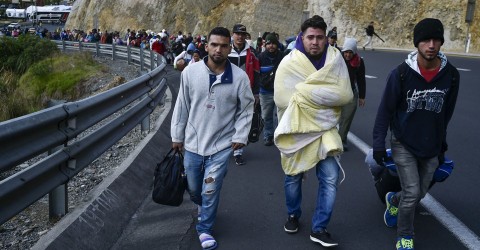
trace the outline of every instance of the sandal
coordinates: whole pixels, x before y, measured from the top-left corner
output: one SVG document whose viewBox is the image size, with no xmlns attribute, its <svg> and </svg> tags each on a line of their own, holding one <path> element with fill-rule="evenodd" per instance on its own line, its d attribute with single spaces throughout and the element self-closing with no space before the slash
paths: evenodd
<svg viewBox="0 0 480 250">
<path fill-rule="evenodd" d="M 204 250 L 211 250 L 216 249 L 218 244 L 217 243 L 214 238 L 209 234 L 205 233 L 201 233 L 203 234 L 200 234 L 199 239 L 201 243 L 201 245 Z"/>
</svg>

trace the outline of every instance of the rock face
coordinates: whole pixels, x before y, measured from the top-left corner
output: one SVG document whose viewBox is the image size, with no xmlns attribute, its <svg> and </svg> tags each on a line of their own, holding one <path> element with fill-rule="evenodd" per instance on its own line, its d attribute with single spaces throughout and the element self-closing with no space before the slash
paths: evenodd
<svg viewBox="0 0 480 250">
<path fill-rule="evenodd" d="M 376 38 L 374 47 L 388 47 L 413 48 L 413 26 L 423 18 L 430 17 L 438 18 L 443 22 L 445 30 L 445 42 L 443 49 L 447 51 L 464 52 L 466 43 L 467 31 L 472 34 L 469 52 L 480 52 L 480 17 L 475 17 L 470 28 L 465 21 L 467 1 L 435 0 L 405 0 L 401 1 L 379 0 L 285 0 L 281 1 L 265 0 L 204 0 L 200 1 L 188 0 L 106 0 L 102 1 L 88 0 L 76 0 L 66 26 L 67 28 L 89 30 L 95 27 L 99 28 L 103 31 L 119 31 L 123 36 L 127 29 L 148 29 L 158 32 L 162 29 L 166 29 L 171 34 L 175 34 L 180 31 L 206 35 L 214 26 L 223 26 L 231 29 L 235 23 L 243 23 L 252 35 L 252 39 L 266 31 L 274 31 L 280 34 L 282 41 L 287 37 L 298 33 L 300 25 L 306 16 L 311 16 L 317 14 L 325 18 L 329 29 L 337 25 L 340 46 L 345 37 L 354 37 L 359 41 L 359 45 L 366 41 L 364 29 L 370 21 L 374 21 L 376 32 L 385 40 L 384 44 Z M 480 9 L 480 4 L 476 4 L 476 15 Z"/>
</svg>

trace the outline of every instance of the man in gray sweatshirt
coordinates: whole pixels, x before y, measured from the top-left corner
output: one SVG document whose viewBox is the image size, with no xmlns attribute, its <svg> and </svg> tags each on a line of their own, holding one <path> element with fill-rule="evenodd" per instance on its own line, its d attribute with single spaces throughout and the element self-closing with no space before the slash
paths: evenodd
<svg viewBox="0 0 480 250">
<path fill-rule="evenodd" d="M 231 50 L 229 29 L 218 27 L 212 30 L 208 36 L 208 42 L 205 48 L 209 55 L 202 61 L 188 66 L 182 72 L 179 92 L 176 102 L 171 123 L 171 135 L 174 149 L 179 150 L 185 149 L 184 164 L 191 200 L 198 205 L 198 221 L 196 228 L 203 249 L 216 249 L 217 243 L 212 235 L 212 231 L 219 202 L 220 192 L 232 150 L 236 150 L 245 146 L 247 142 L 252 119 L 254 99 L 247 74 L 241 69 L 228 61 L 227 57 Z"/>
</svg>

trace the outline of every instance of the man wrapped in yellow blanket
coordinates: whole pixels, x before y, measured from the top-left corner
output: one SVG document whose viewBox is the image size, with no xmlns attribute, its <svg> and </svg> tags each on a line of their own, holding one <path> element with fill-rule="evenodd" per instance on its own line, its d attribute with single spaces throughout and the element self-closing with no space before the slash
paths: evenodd
<svg viewBox="0 0 480 250">
<path fill-rule="evenodd" d="M 325 247 L 330 247 L 338 245 L 326 230 L 333 210 L 340 167 L 335 156 L 342 154 L 343 146 L 336 127 L 340 117 L 341 107 L 352 100 L 353 94 L 350 84 L 347 67 L 339 50 L 327 45 L 326 30 L 326 24 L 320 16 L 316 15 L 302 23 L 301 32 L 297 37 L 295 49 L 283 59 L 277 70 L 274 89 L 274 101 L 278 108 L 279 123 L 274 135 L 274 142 L 281 152 L 282 167 L 286 175 L 285 182 L 285 190 L 288 219 L 284 227 L 286 233 L 297 233 L 301 211 L 301 189 L 303 173 L 316 166 L 316 175 L 319 181 L 317 204 L 312 221 L 311 240 L 320 244 Z"/>
</svg>

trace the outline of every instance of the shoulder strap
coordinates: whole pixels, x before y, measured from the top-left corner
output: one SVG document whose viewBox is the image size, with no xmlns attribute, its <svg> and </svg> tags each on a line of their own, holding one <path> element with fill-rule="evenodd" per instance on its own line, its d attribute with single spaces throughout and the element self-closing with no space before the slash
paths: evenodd
<svg viewBox="0 0 480 250">
<path fill-rule="evenodd" d="M 446 67 L 449 67 L 450 72 L 451 70 L 452 80 L 452 87 L 456 87 L 458 83 L 459 76 L 459 72 L 458 71 L 455 67 L 448 62 L 447 63 Z"/>
<path fill-rule="evenodd" d="M 397 66 L 397 71 L 399 75 L 400 80 L 403 86 L 403 84 L 404 80 L 405 82 L 405 77 L 408 65 L 407 66 L 406 62 L 405 62 L 401 63 L 401 64 Z"/>
</svg>

